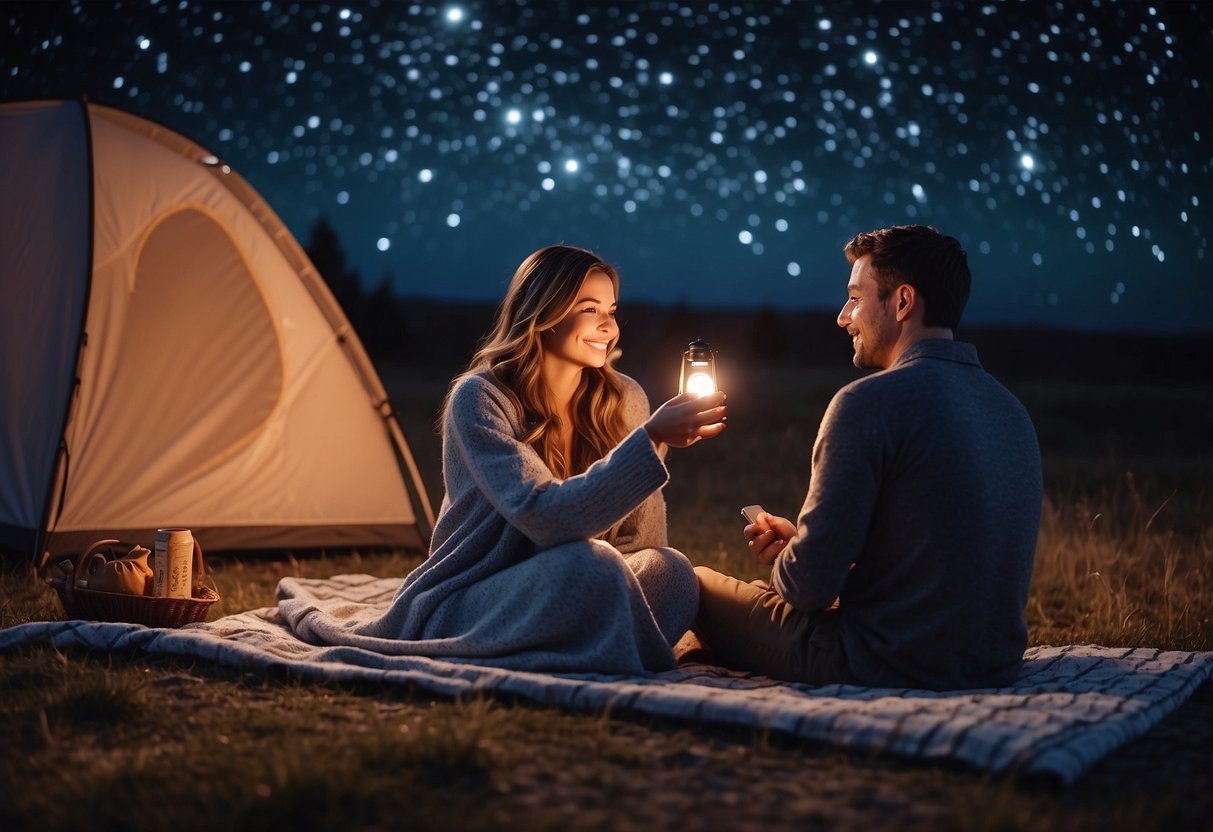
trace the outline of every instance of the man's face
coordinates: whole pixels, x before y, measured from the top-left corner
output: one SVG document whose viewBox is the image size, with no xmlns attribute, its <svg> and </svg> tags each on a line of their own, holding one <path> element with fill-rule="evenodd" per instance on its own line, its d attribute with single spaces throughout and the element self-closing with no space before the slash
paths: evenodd
<svg viewBox="0 0 1213 832">
<path fill-rule="evenodd" d="M 892 362 L 892 353 L 898 334 L 895 316 L 892 309 L 892 292 L 883 302 L 879 298 L 879 286 L 870 263 L 870 256 L 865 255 L 854 262 L 847 288 L 848 298 L 836 321 L 851 335 L 854 352 L 853 362 L 856 367 L 863 369 L 886 369 Z"/>
</svg>

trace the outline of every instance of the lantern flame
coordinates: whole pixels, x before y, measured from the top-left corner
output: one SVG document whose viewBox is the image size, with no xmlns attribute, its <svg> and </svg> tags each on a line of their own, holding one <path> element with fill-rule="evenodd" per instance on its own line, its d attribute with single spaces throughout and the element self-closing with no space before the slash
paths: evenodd
<svg viewBox="0 0 1213 832">
<path fill-rule="evenodd" d="M 701 397 L 715 392 L 716 388 L 715 381 L 709 373 L 701 372 L 695 372 L 687 379 L 686 386 L 687 392 L 691 393 L 698 397 Z"/>
</svg>

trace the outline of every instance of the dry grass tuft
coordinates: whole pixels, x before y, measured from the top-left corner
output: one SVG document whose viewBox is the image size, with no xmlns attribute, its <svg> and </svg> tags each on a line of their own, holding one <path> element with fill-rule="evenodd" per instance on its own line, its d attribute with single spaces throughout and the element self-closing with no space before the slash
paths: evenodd
<svg viewBox="0 0 1213 832">
<path fill-rule="evenodd" d="M 1209 650 L 1213 645 L 1213 526 L 1194 534 L 1182 534 L 1168 527 L 1166 509 L 1174 500 L 1169 496 L 1156 503 L 1147 501 L 1128 476 L 1117 486 L 1094 497 L 1051 497 L 1046 500 L 1032 590 L 1027 612 L 1033 641 L 1044 645 L 1080 642 L 1186 650 Z"/>
</svg>

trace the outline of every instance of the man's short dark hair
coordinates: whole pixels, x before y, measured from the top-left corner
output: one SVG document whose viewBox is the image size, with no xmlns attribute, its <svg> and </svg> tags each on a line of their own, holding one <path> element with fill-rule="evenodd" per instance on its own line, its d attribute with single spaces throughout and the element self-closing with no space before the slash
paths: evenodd
<svg viewBox="0 0 1213 832">
<path fill-rule="evenodd" d="M 930 327 L 945 327 L 955 332 L 970 293 L 971 274 L 967 261 L 967 255 L 956 238 L 941 234 L 934 226 L 906 225 L 859 233 L 846 244 L 844 251 L 850 264 L 867 255 L 876 274 L 882 302 L 900 283 L 911 284 L 925 303 L 923 325 Z"/>
</svg>

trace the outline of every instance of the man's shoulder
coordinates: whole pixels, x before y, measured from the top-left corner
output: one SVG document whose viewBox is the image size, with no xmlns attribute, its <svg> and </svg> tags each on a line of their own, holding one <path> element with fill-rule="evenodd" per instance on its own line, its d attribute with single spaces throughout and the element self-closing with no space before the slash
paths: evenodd
<svg viewBox="0 0 1213 832">
<path fill-rule="evenodd" d="M 833 434 L 841 430 L 853 435 L 862 435 L 882 431 L 895 402 L 901 395 L 884 376 L 889 371 L 878 371 L 854 380 L 837 390 L 830 401 L 822 420 L 821 431 Z"/>
<path fill-rule="evenodd" d="M 871 372 L 852 381 L 840 388 L 835 395 L 835 399 L 849 399 L 864 400 L 870 398 L 887 396 L 894 392 L 899 386 L 910 381 L 904 374 L 898 375 L 906 368 L 891 368 Z"/>
<path fill-rule="evenodd" d="M 939 339 L 930 339 L 911 346 L 890 368 L 873 372 L 850 383 L 840 390 L 865 395 L 883 395 L 903 389 L 916 389 L 934 384 L 954 384 L 959 379 L 979 380 L 983 383 L 995 380 L 984 369 L 977 357 L 975 348 L 970 344 Z"/>
<path fill-rule="evenodd" d="M 1011 398 L 1011 394 L 974 359 L 968 361 L 968 355 L 960 354 L 962 361 L 947 355 L 935 355 L 924 353 L 905 361 L 899 361 L 889 368 L 872 372 L 850 382 L 838 390 L 834 398 L 837 405 L 848 403 L 867 406 L 885 405 L 891 402 L 925 399 L 933 400 L 962 388 L 991 386 L 998 388 Z"/>
<path fill-rule="evenodd" d="M 857 379 L 841 388 L 835 396 L 836 407 L 848 404 L 866 408 L 881 407 L 886 419 L 919 411 L 924 407 L 934 410 L 980 409 L 1018 414 L 1030 419 L 1021 401 L 1004 385 L 977 361 L 975 349 L 968 345 L 957 344 L 967 348 L 965 352 L 954 351 L 955 354 L 922 355 Z"/>
</svg>

